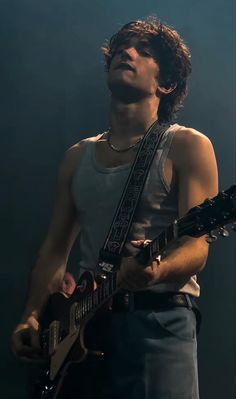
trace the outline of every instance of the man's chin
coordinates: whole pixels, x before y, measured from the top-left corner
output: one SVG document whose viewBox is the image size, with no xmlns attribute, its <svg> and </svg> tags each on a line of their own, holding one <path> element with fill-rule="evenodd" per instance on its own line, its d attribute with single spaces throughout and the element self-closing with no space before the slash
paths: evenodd
<svg viewBox="0 0 236 399">
<path fill-rule="evenodd" d="M 139 101 L 143 98 L 145 97 L 145 95 L 144 91 L 139 88 L 133 86 L 129 84 L 124 82 L 120 83 L 109 83 L 108 81 L 108 87 L 112 94 L 112 97 L 124 103 L 131 103 Z"/>
</svg>

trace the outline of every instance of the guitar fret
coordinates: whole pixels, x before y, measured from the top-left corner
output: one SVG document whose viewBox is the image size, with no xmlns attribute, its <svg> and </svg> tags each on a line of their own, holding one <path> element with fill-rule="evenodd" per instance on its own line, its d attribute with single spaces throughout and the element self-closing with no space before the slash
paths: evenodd
<svg viewBox="0 0 236 399">
<path fill-rule="evenodd" d="M 113 281 L 111 276 L 109 276 L 108 279 L 108 285 L 109 295 L 111 295 L 113 291 L 113 287 L 112 282 Z"/>
<path fill-rule="evenodd" d="M 150 243 L 150 258 L 152 258 L 165 247 L 175 238 L 176 232 L 176 225 L 177 224 L 173 223 L 155 239 Z"/>
<path fill-rule="evenodd" d="M 79 321 L 81 317 L 81 312 L 80 305 L 78 305 L 76 309 L 76 322 L 78 320 Z"/>
<path fill-rule="evenodd" d="M 91 310 L 93 306 L 92 299 L 92 294 L 90 294 L 89 297 L 89 310 Z"/>
<path fill-rule="evenodd" d="M 111 292 L 112 294 L 115 290 L 114 281 L 114 275 L 112 275 L 111 278 Z"/>
<path fill-rule="evenodd" d="M 156 251 L 156 246 L 157 248 L 156 241 L 157 240 L 155 240 L 151 242 L 150 247 L 151 259 L 153 256 L 153 255 Z"/>
<path fill-rule="evenodd" d="M 164 238 L 165 246 L 167 246 L 168 240 L 167 234 L 167 230 L 165 230 L 164 233 Z"/>
<path fill-rule="evenodd" d="M 76 315 L 78 304 L 76 301 L 70 308 L 70 310 L 69 317 L 70 315 L 69 323 L 69 327 L 70 331 L 74 331 L 76 328 L 77 323 L 76 322 Z"/>
<path fill-rule="evenodd" d="M 87 312 L 91 311 L 90 310 L 90 293 L 87 298 Z"/>
<path fill-rule="evenodd" d="M 75 323 L 77 321 L 78 317 L 78 307 L 77 305 L 74 311 L 74 315 Z"/>
<path fill-rule="evenodd" d="M 169 226 L 168 227 L 166 230 L 167 244 L 171 242 L 173 240 L 175 231 L 175 225 L 174 223 Z"/>
<path fill-rule="evenodd" d="M 160 245 L 159 244 L 160 251 L 165 247 L 166 243 L 166 238 L 165 231 L 164 231 L 159 235 L 158 240 L 159 238 L 159 243 Z"/>
<path fill-rule="evenodd" d="M 91 298 L 92 296 L 92 306 L 91 304 L 93 310 L 95 306 L 95 291 L 93 291 Z"/>
<path fill-rule="evenodd" d="M 105 285 L 105 295 L 107 299 L 109 296 L 109 284 L 108 280 L 106 280 Z"/>
<path fill-rule="evenodd" d="M 98 290 L 96 289 L 94 293 L 94 306 L 96 307 L 98 304 Z"/>
<path fill-rule="evenodd" d="M 113 293 L 117 288 L 117 275 L 116 272 L 113 276 Z"/>
<path fill-rule="evenodd" d="M 101 300 L 103 301 L 105 296 L 105 292 L 104 287 L 105 289 L 104 284 L 103 282 L 101 285 Z"/>
<path fill-rule="evenodd" d="M 107 279 L 104 283 L 104 297 L 107 298 L 109 294 L 108 293 L 108 282 Z"/>
<path fill-rule="evenodd" d="M 80 304 L 77 304 L 75 311 L 75 320 L 76 324 L 80 321 L 81 317 L 81 308 Z"/>
<path fill-rule="evenodd" d="M 98 290 L 98 306 L 101 302 L 101 288 L 99 285 Z"/>
<path fill-rule="evenodd" d="M 86 316 L 85 315 L 85 307 L 84 298 L 82 301 L 82 317 Z"/>
<path fill-rule="evenodd" d="M 157 253 L 159 250 L 159 244 L 158 239 L 155 239 L 155 240 L 151 242 L 150 249 L 151 249 L 150 252 L 151 252 L 150 257 L 152 258 L 156 252 Z"/>
<path fill-rule="evenodd" d="M 88 313 L 90 309 L 89 302 L 89 296 L 87 296 L 86 301 L 86 313 Z"/>
</svg>

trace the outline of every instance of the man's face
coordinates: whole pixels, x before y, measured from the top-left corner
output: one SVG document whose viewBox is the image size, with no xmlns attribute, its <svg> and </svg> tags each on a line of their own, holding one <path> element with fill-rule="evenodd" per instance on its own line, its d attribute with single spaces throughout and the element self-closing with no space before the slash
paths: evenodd
<svg viewBox="0 0 236 399">
<path fill-rule="evenodd" d="M 159 65 L 156 60 L 155 62 L 153 50 L 147 40 L 143 39 L 133 38 L 118 47 L 111 61 L 110 68 L 108 74 L 108 85 L 114 97 L 123 98 L 123 100 L 132 101 L 132 97 L 140 98 L 152 95 L 156 95 L 158 86 Z"/>
</svg>

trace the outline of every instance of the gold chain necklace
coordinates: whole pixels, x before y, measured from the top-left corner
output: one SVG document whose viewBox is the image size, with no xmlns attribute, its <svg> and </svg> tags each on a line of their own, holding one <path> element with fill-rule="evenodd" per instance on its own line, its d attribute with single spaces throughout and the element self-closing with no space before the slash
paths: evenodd
<svg viewBox="0 0 236 399">
<path fill-rule="evenodd" d="M 120 149 L 114 146 L 111 142 L 111 134 L 110 130 L 108 130 L 107 135 L 107 142 L 109 146 L 113 151 L 120 152 L 124 152 L 128 151 L 133 148 L 140 143 L 144 136 L 143 136 L 137 140 L 134 144 L 132 144 L 126 148 L 122 149 Z"/>
</svg>

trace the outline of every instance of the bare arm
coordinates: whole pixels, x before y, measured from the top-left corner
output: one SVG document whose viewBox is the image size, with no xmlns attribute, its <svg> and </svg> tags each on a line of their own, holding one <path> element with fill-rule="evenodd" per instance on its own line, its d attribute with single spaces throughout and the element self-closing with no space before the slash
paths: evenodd
<svg viewBox="0 0 236 399">
<path fill-rule="evenodd" d="M 207 198 L 215 196 L 218 191 L 218 182 L 217 167 L 213 148 L 209 139 L 205 136 L 191 129 L 183 129 L 175 138 L 173 158 L 173 164 L 178 176 L 178 195 L 179 217 L 185 215 L 189 209 L 202 202 Z M 121 278 L 124 281 L 121 283 L 122 287 L 130 289 L 141 289 L 148 285 L 151 285 L 162 282 L 180 282 L 184 283 L 191 276 L 201 271 L 206 262 L 208 251 L 208 245 L 204 236 L 199 238 L 184 237 L 176 242 L 174 246 L 170 247 L 167 251 L 165 256 L 160 263 L 154 262 L 145 268 L 144 272 L 137 273 L 137 264 L 135 271 L 129 260 L 129 271 L 124 267 Z M 138 247 L 141 242 L 137 242 L 133 244 Z"/>
<path fill-rule="evenodd" d="M 73 170 L 73 161 L 70 149 L 66 155 L 59 172 L 58 186 L 55 205 L 52 218 L 46 238 L 39 252 L 39 255 L 31 276 L 31 283 L 28 301 L 23 316 L 23 320 L 33 313 L 37 318 L 41 310 L 47 299 L 49 294 L 57 290 L 64 276 L 67 261 L 71 248 L 78 233 L 79 228 L 76 215 L 76 211 L 71 196 L 70 187 Z"/>
<path fill-rule="evenodd" d="M 46 238 L 40 250 L 36 264 L 32 272 L 30 288 L 28 299 L 20 324 L 16 328 L 13 334 L 13 348 L 16 353 L 20 355 L 26 356 L 31 354 L 32 350 L 31 346 L 38 346 L 38 343 L 33 333 L 39 329 L 38 319 L 50 293 L 58 290 L 63 278 L 66 268 L 67 260 L 72 246 L 79 231 L 79 226 L 77 218 L 76 211 L 71 195 L 71 183 L 75 167 L 77 165 L 81 150 L 81 145 L 77 145 L 68 150 L 62 163 L 59 174 L 57 194 L 52 218 Z M 24 345 L 22 333 L 25 330 L 30 331 L 31 339 L 31 344 Z"/>
<path fill-rule="evenodd" d="M 218 192 L 218 178 L 216 161 L 214 151 L 210 140 L 205 136 L 191 129 L 180 133 L 180 136 L 175 149 L 177 155 L 175 159 L 177 174 L 179 182 L 179 192 L 178 196 L 179 206 L 179 217 L 185 216 L 188 210 L 204 201 L 206 198 L 215 196 Z M 161 263 L 159 267 L 157 282 L 168 281 L 188 280 L 190 276 L 199 272 L 203 269 L 207 259 L 209 246 L 205 239 L 205 235 L 199 238 L 184 237 L 177 242 L 174 247 L 170 248 L 167 252 L 166 256 Z"/>
</svg>

